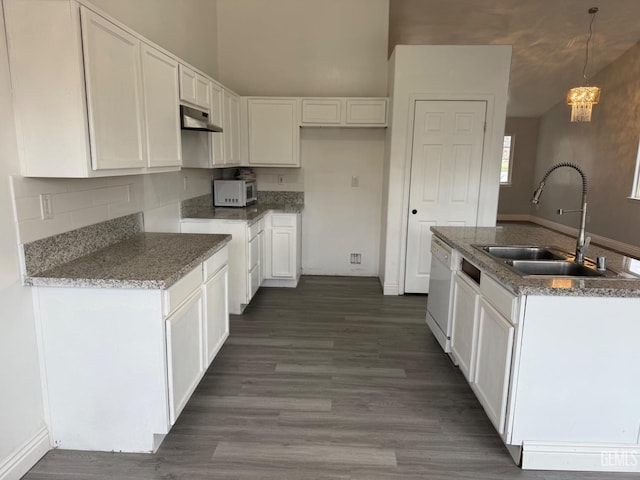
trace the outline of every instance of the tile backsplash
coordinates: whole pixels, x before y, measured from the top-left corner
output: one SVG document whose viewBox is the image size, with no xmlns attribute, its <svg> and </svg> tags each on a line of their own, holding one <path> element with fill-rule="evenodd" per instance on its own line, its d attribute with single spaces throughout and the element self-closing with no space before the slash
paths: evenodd
<svg viewBox="0 0 640 480">
<path fill-rule="evenodd" d="M 85 179 L 61 179 L 27 178 L 20 176 L 12 176 L 11 181 L 14 203 L 14 211 L 19 239 L 19 243 L 23 244 L 97 223 L 142 211 L 151 218 L 155 212 L 165 212 L 172 203 L 176 205 L 176 224 L 178 220 L 179 205 L 182 200 L 203 195 L 211 192 L 212 171 L 204 169 L 184 169 L 177 172 Z M 50 195 L 52 218 L 42 219 L 40 195 Z"/>
</svg>

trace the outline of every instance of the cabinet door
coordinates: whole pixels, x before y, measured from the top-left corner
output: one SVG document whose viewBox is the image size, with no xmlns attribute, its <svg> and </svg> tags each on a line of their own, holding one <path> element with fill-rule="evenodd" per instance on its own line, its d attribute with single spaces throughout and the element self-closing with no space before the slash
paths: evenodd
<svg viewBox="0 0 640 480">
<path fill-rule="evenodd" d="M 228 266 L 225 265 L 222 269 L 215 274 L 205 285 L 205 338 L 206 342 L 205 349 L 206 357 L 205 359 L 207 368 L 211 363 L 221 347 L 229 332 L 228 284 Z"/>
<path fill-rule="evenodd" d="M 143 103 L 140 48 L 140 41 L 123 30 L 85 8 L 81 7 L 83 51 L 89 118 L 89 129 L 92 154 L 92 165 L 94 170 L 122 168 L 143 168 L 146 164 L 146 150 L 144 136 Z"/>
<path fill-rule="evenodd" d="M 261 230 L 258 235 L 260 262 L 259 260 L 260 276 L 260 285 L 264 281 L 267 275 L 266 260 L 266 245 L 265 232 Z"/>
<path fill-rule="evenodd" d="M 156 49 L 142 43 L 142 52 L 143 84 L 148 160 L 148 167 L 173 166 L 180 166 L 182 162 L 181 133 L 179 117 L 179 103 L 178 98 L 179 92 L 178 63 L 174 60 Z"/>
<path fill-rule="evenodd" d="M 339 99 L 302 99 L 302 124 L 341 124 L 343 115 L 342 110 L 343 100 Z"/>
<path fill-rule="evenodd" d="M 247 104 L 248 110 L 249 163 L 253 165 L 270 165 L 299 166 L 300 162 L 299 143 L 299 125 L 297 119 L 298 100 L 294 99 L 249 99 Z"/>
<path fill-rule="evenodd" d="M 295 229 L 288 227 L 276 227 L 274 226 L 271 231 L 271 244 L 272 248 L 271 257 L 271 276 L 275 278 L 295 278 Z"/>
<path fill-rule="evenodd" d="M 471 383 L 473 389 L 491 421 L 500 435 L 504 434 L 509 379 L 511 367 L 511 359 L 513 347 L 514 329 L 513 325 L 483 299 L 481 299 L 478 327 L 478 335 L 475 370 Z"/>
<path fill-rule="evenodd" d="M 452 322 L 451 347 L 452 353 L 459 364 L 460 369 L 469 382 L 473 379 L 474 371 L 475 350 L 477 339 L 477 332 L 479 301 L 479 288 L 462 274 L 457 272 L 455 279 L 454 286 Z"/>
<path fill-rule="evenodd" d="M 178 310 L 165 320 L 166 332 L 170 423 L 173 425 L 189 399 L 204 372 L 203 337 L 203 301 L 202 292 L 200 287 Z"/>
<path fill-rule="evenodd" d="M 197 103 L 196 90 L 196 78 L 197 74 L 192 70 L 184 65 L 180 64 L 179 68 L 180 80 L 179 82 L 180 86 L 180 100 L 186 102 L 190 103 L 195 105 Z"/>
<path fill-rule="evenodd" d="M 223 132 L 224 152 L 224 164 L 231 165 L 240 163 L 240 107 L 239 98 L 230 92 L 223 90 L 224 110 L 223 118 L 224 122 Z"/>
<path fill-rule="evenodd" d="M 386 122 L 386 99 L 347 99 L 346 104 L 346 123 L 349 124 L 374 125 L 384 125 Z"/>
<path fill-rule="evenodd" d="M 211 90 L 211 106 L 210 110 L 211 114 L 211 120 L 213 124 L 224 127 L 224 109 L 223 90 L 221 86 L 215 83 L 212 83 Z M 212 165 L 224 165 L 224 133 L 211 133 L 209 136 L 211 144 Z"/>
<path fill-rule="evenodd" d="M 211 104 L 211 81 L 204 77 L 196 73 L 196 104 L 207 111 L 209 111 Z"/>
</svg>

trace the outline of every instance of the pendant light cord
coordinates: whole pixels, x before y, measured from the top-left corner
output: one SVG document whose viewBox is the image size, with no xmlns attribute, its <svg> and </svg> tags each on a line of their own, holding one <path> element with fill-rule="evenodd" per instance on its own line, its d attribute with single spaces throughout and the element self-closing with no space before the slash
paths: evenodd
<svg viewBox="0 0 640 480">
<path fill-rule="evenodd" d="M 598 7 L 591 7 L 588 12 L 591 16 L 588 35 L 586 43 L 585 56 L 585 61 L 583 69 L 583 78 L 587 86 L 589 80 L 587 75 L 587 71 L 589 59 L 589 51 L 590 45 L 593 35 L 593 26 L 595 19 L 596 14 L 598 11 Z"/>
</svg>

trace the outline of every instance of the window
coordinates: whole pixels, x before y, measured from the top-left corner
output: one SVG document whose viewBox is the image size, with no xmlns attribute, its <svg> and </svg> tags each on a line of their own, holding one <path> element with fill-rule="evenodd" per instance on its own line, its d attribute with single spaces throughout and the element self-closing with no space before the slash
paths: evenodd
<svg viewBox="0 0 640 480">
<path fill-rule="evenodd" d="M 633 188 L 631 194 L 631 198 L 640 200 L 640 145 L 639 145 L 636 162 L 636 168 L 635 172 Z"/>
<path fill-rule="evenodd" d="M 500 184 L 511 184 L 511 174 L 513 154 L 514 137 L 511 135 L 505 135 L 504 137 L 502 157 L 501 165 L 500 178 Z"/>
</svg>

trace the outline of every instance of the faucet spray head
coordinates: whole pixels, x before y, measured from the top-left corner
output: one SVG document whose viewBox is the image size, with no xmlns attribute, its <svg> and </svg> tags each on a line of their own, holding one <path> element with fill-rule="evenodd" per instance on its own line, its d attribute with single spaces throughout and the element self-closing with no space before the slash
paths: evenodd
<svg viewBox="0 0 640 480">
<path fill-rule="evenodd" d="M 537 205 L 539 202 L 539 200 L 545 185 L 545 181 L 542 181 L 539 185 L 537 189 L 535 191 L 531 200 L 531 204 Z"/>
</svg>

